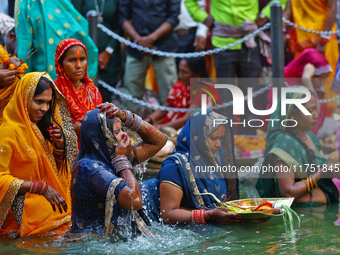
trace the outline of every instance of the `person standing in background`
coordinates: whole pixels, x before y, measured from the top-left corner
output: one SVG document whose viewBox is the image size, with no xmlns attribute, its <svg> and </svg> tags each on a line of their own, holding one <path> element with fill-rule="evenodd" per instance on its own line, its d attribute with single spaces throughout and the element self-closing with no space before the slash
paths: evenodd
<svg viewBox="0 0 340 255">
<path fill-rule="evenodd" d="M 156 49 L 169 52 L 176 52 L 178 49 L 178 39 L 173 29 L 178 23 L 178 17 L 180 9 L 180 0 L 152 0 L 148 1 L 128 0 L 120 0 L 119 7 L 119 22 L 126 34 L 130 37 L 132 41 L 142 46 L 152 49 Z M 177 73 L 174 57 L 159 57 L 144 53 L 129 47 L 127 47 L 126 65 L 124 79 L 124 89 L 130 95 L 139 99 L 143 97 L 145 90 L 144 80 L 149 66 L 152 65 L 159 85 L 161 104 L 164 104 L 171 86 L 177 82 Z M 124 105 L 132 111 L 136 111 L 139 106 L 126 101 Z"/>
<path fill-rule="evenodd" d="M 97 72 L 98 49 L 88 34 L 88 23 L 68 0 L 48 1 L 44 0 L 38 1 L 23 0 L 21 1 L 16 1 L 15 14 L 17 37 L 17 42 L 20 46 L 18 49 L 18 57 L 23 60 L 32 48 L 38 51 L 26 62 L 29 67 L 28 72 L 35 71 L 47 71 L 54 81 L 56 78 L 56 72 L 54 66 L 54 56 L 58 43 L 64 39 L 69 38 L 74 38 L 79 40 L 84 43 L 88 51 L 88 58 L 89 76 L 93 78 Z"/>
<path fill-rule="evenodd" d="M 98 73 L 99 79 L 115 87 L 120 78 L 122 66 L 121 65 L 122 61 L 119 41 L 115 40 L 100 29 L 97 29 L 98 37 L 98 48 L 99 52 L 98 61 Z M 117 34 L 121 35 L 121 29 L 118 23 L 118 0 L 91 0 L 87 1 L 81 0 L 71 0 L 74 6 L 85 18 L 92 11 L 96 11 L 99 17 L 98 21 L 106 27 Z M 101 93 L 104 101 L 111 101 L 111 93 L 106 89 L 102 87 L 98 87 Z"/>
<path fill-rule="evenodd" d="M 180 23 L 175 27 L 174 31 L 175 31 L 179 39 L 179 48 L 178 52 L 188 52 L 201 51 L 205 50 L 207 33 L 208 29 L 207 26 L 201 23 L 194 21 L 188 12 L 183 0 L 181 0 L 180 13 L 178 17 Z M 205 8 L 205 0 L 199 0 L 198 3 L 201 9 L 204 10 Z"/>
</svg>

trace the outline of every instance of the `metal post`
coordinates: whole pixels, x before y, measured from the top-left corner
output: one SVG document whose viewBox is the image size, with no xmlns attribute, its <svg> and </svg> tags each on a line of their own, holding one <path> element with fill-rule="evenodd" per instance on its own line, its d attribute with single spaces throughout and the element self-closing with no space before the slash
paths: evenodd
<svg viewBox="0 0 340 255">
<path fill-rule="evenodd" d="M 91 38 L 97 47 L 98 47 L 98 32 L 97 34 L 98 15 L 96 11 L 92 10 L 87 13 L 86 17 L 88 21 L 89 25 L 89 34 Z M 93 79 L 94 84 L 97 86 L 98 86 L 98 73 Z"/>
<path fill-rule="evenodd" d="M 98 15 L 96 11 L 92 10 L 93 11 L 89 11 L 86 16 L 87 19 L 89 24 L 89 34 L 93 41 L 96 45 L 98 48 L 98 38 L 97 31 L 98 19 Z"/>
<path fill-rule="evenodd" d="M 278 87 L 278 91 L 280 96 L 280 89 L 283 85 L 284 79 L 283 81 L 284 75 L 284 45 L 283 38 L 282 15 L 282 6 L 280 2 L 275 1 L 270 4 L 271 12 L 271 21 L 270 19 L 271 24 L 270 28 L 271 36 L 271 40 L 272 62 L 272 69 L 273 85 Z"/>
</svg>

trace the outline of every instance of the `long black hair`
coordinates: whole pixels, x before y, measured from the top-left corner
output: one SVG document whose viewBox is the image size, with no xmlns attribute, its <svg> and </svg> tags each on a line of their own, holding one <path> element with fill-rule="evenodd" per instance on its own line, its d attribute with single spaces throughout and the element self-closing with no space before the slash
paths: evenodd
<svg viewBox="0 0 340 255">
<path fill-rule="evenodd" d="M 52 99 L 50 103 L 50 107 L 48 110 L 41 119 L 37 123 L 38 127 L 45 139 L 46 140 L 50 143 L 51 143 L 50 139 L 50 135 L 49 128 L 54 126 L 52 125 L 56 125 L 60 128 L 62 136 L 63 136 L 64 144 L 63 158 L 62 167 L 57 171 L 60 172 L 68 174 L 67 173 L 67 168 L 66 145 L 66 139 L 63 130 L 61 126 L 57 121 L 54 116 L 54 114 L 56 106 L 56 92 L 53 83 L 48 79 L 42 76 L 38 82 L 38 83 L 33 97 L 37 96 L 44 92 L 46 90 L 50 88 L 52 89 Z"/>
<path fill-rule="evenodd" d="M 294 138 L 299 141 L 299 142 L 303 147 L 306 151 L 308 159 L 308 161 L 310 164 L 314 164 L 316 160 L 316 156 L 314 151 L 308 147 L 308 146 L 302 139 L 294 127 L 292 127 L 286 129 L 289 135 L 290 135 Z M 292 105 L 291 108 L 293 114 L 296 115 L 300 115 L 303 113 L 295 106 L 297 105 Z M 309 90 L 312 95 L 316 97 L 316 95 L 313 91 Z"/>
</svg>

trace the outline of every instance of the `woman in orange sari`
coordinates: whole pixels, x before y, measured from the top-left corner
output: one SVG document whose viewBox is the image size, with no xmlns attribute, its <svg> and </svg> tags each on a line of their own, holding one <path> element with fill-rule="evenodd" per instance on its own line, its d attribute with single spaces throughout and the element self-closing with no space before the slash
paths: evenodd
<svg viewBox="0 0 340 255">
<path fill-rule="evenodd" d="M 53 231 L 57 234 L 67 232 L 71 219 L 70 174 L 69 169 L 73 164 L 77 154 L 77 148 L 76 135 L 73 129 L 65 99 L 56 88 L 48 73 L 28 73 L 18 82 L 12 98 L 4 110 L 3 121 L 0 130 L 0 235 L 5 234 L 12 237 L 29 235 Z"/>
<path fill-rule="evenodd" d="M 80 128 L 82 120 L 86 113 L 94 109 L 97 105 L 102 103 L 102 97 L 99 91 L 89 77 L 87 71 L 87 53 L 85 45 L 79 41 L 73 38 L 62 40 L 57 47 L 55 57 L 55 66 L 57 74 L 57 79 L 54 81 L 57 87 L 66 98 L 69 108 L 73 124 L 79 140 L 80 136 Z"/>
</svg>

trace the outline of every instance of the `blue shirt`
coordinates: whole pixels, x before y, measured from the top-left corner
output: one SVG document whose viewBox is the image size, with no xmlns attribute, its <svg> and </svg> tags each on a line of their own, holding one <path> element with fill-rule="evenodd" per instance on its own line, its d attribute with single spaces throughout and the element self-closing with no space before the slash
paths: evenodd
<svg viewBox="0 0 340 255">
<path fill-rule="evenodd" d="M 146 36 L 152 33 L 165 22 L 170 23 L 174 28 L 178 23 L 178 16 L 180 12 L 180 0 L 120 0 L 119 5 L 119 12 L 118 17 L 120 25 L 124 22 L 131 20 L 132 25 L 138 34 L 142 36 Z M 158 40 L 154 44 L 158 50 L 171 52 L 175 52 L 178 47 L 178 39 L 174 31 L 172 31 Z M 127 52 L 132 56 L 139 60 L 143 59 L 144 54 L 127 46 Z"/>
</svg>

